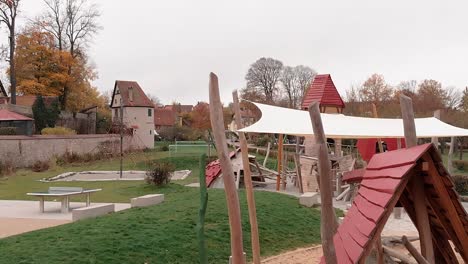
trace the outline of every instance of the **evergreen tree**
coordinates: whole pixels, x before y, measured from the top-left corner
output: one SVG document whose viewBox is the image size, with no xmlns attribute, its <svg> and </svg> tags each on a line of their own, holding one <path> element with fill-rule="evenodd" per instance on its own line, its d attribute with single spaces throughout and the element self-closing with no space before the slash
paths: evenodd
<svg viewBox="0 0 468 264">
<path fill-rule="evenodd" d="M 57 97 L 51 104 L 50 108 L 48 109 L 47 110 L 47 126 L 50 127 L 55 127 L 57 119 L 58 119 L 60 114 L 60 110 L 59 101 Z"/>
<path fill-rule="evenodd" d="M 35 123 L 36 131 L 39 132 L 44 128 L 47 126 L 47 110 L 44 101 L 43 97 L 40 95 L 38 96 L 37 96 L 32 108 Z"/>
</svg>

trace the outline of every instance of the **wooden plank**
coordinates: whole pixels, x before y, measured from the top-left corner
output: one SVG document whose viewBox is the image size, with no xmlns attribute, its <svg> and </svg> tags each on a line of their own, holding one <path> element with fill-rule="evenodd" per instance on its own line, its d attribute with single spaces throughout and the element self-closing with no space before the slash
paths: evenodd
<svg viewBox="0 0 468 264">
<path fill-rule="evenodd" d="M 417 260 L 418 264 L 429 264 L 429 263 L 416 249 L 409 241 L 406 236 L 402 236 L 402 241 L 405 246 L 414 258 Z"/>
<path fill-rule="evenodd" d="M 264 161 L 263 162 L 263 167 L 266 167 L 266 165 L 269 155 L 271 146 L 271 142 L 268 142 L 267 149 L 267 150 Z"/>
<path fill-rule="evenodd" d="M 342 239 L 339 234 L 338 234 L 334 236 L 334 243 L 336 246 L 336 248 L 337 260 L 339 264 L 345 263 L 343 264 L 349 264 L 353 263 L 349 256 L 348 255 L 344 247 L 344 243 Z"/>
<path fill-rule="evenodd" d="M 377 223 L 385 209 L 381 207 L 372 203 L 363 197 L 358 193 L 353 202 L 353 206 L 357 206 L 358 210 L 367 218 Z"/>
<path fill-rule="evenodd" d="M 256 207 L 251 174 L 249 158 L 247 141 L 244 133 L 239 131 L 239 139 L 241 150 L 242 159 L 244 175 L 244 183 L 246 190 L 247 202 L 249 215 L 249 219 L 251 230 L 251 240 L 252 248 L 253 264 L 260 264 L 260 245 L 256 211 Z M 235 119 L 238 130 L 243 127 L 241 120 L 241 113 L 239 104 L 239 100 L 238 96 L 237 91 L 233 91 L 233 102 L 235 114 Z M 240 172 L 238 176 L 240 179 Z"/>
<path fill-rule="evenodd" d="M 367 197 L 372 197 L 372 202 L 377 204 L 382 207 L 385 207 L 389 202 L 392 197 L 392 195 L 388 193 L 381 192 L 371 189 L 370 189 L 365 186 L 361 186 L 359 190 L 359 194 L 364 197 L 369 198 Z"/>
<path fill-rule="evenodd" d="M 228 152 L 225 134 L 223 111 L 223 106 L 220 99 L 218 82 L 218 78 L 214 73 L 210 73 L 209 86 L 209 93 L 210 105 L 209 103 L 212 130 L 213 130 L 215 144 L 222 170 L 229 218 L 231 245 L 232 263 L 237 264 L 245 264 L 243 247 L 241 217 L 239 201 L 234 179 L 234 173 Z"/>
<path fill-rule="evenodd" d="M 400 95 L 400 105 L 402 114 L 404 130 L 405 140 L 406 147 L 409 148 L 413 147 L 417 145 L 417 140 L 416 129 L 414 119 L 414 115 L 413 106 L 411 98 L 408 97 L 404 95 Z"/>
<path fill-rule="evenodd" d="M 276 191 L 279 191 L 280 189 L 281 180 L 282 172 L 282 168 L 283 144 L 283 134 L 279 134 L 278 141 L 277 161 L 277 173 L 278 171 L 277 180 Z"/>
<path fill-rule="evenodd" d="M 313 102 L 309 108 L 309 113 L 314 133 L 315 143 L 319 145 L 319 170 L 320 184 L 321 206 L 322 204 L 321 213 L 321 235 L 323 246 L 323 250 L 325 258 L 327 264 L 336 264 L 337 260 L 333 238 L 333 236 L 336 232 L 338 225 L 332 201 L 332 194 L 331 173 L 330 162 L 327 149 L 325 136 L 322 123 L 318 102 Z"/>
<path fill-rule="evenodd" d="M 376 239 L 376 243 L 375 245 L 377 253 L 377 263 L 380 264 L 384 264 L 384 255 L 381 236 L 379 233 L 378 236 Z"/>
<path fill-rule="evenodd" d="M 301 154 L 297 153 L 294 155 L 294 159 L 296 170 L 297 179 L 299 190 L 299 191 L 301 194 L 304 193 L 302 177 L 301 165 L 300 160 L 300 155 Z"/>
<path fill-rule="evenodd" d="M 414 163 L 410 163 L 406 165 L 401 165 L 397 167 L 388 168 L 384 169 L 376 170 L 366 170 L 364 174 L 363 178 L 369 179 L 370 178 L 391 178 L 400 179 L 416 164 Z"/>
<path fill-rule="evenodd" d="M 449 150 L 448 158 L 447 167 L 449 174 L 453 174 L 453 167 L 452 162 L 454 150 L 456 142 L 456 138 L 455 137 L 451 137 L 451 144 Z"/>
<path fill-rule="evenodd" d="M 416 214 L 416 223 L 418 228 L 420 239 L 421 249 L 423 257 L 430 263 L 434 264 L 435 262 L 434 252 L 433 248 L 431 231 L 426 202 L 426 198 L 424 190 L 424 185 L 423 180 L 420 174 L 416 174 L 411 181 L 411 189 L 414 201 L 414 205 Z"/>
<path fill-rule="evenodd" d="M 377 190 L 388 193 L 392 194 L 399 185 L 401 181 L 396 179 L 390 178 L 378 178 L 376 179 L 365 179 L 361 182 L 361 186 L 365 186 L 371 189 Z"/>
<path fill-rule="evenodd" d="M 456 209 L 454 205 L 454 201 L 450 197 L 449 193 L 446 188 L 432 161 L 432 158 L 426 154 L 423 158 L 424 160 L 429 162 L 429 166 L 428 175 L 432 178 L 434 186 L 437 191 L 440 195 L 440 200 L 442 204 L 442 208 L 447 211 L 448 218 L 457 236 L 451 239 L 459 239 L 460 243 L 463 248 L 460 248 L 460 253 L 465 261 L 468 262 L 468 235 L 464 226 Z M 458 200 L 455 202 L 459 202 Z"/>
<path fill-rule="evenodd" d="M 365 236 L 370 237 L 375 227 L 375 223 L 365 217 L 356 207 L 353 207 L 348 211 L 347 218 L 349 217 L 350 220 L 354 226 L 356 226 L 359 231 Z"/>
<path fill-rule="evenodd" d="M 357 243 L 359 244 L 361 248 L 364 248 L 369 238 L 360 232 L 358 228 L 354 225 L 352 221 L 346 221 L 346 218 L 345 221 L 339 226 L 338 231 L 340 233 L 346 233 L 350 235 L 353 239 Z"/>
<path fill-rule="evenodd" d="M 432 137 L 431 142 L 434 146 L 437 150 L 438 148 L 438 138 L 436 137 Z M 441 116 L 441 112 L 440 110 L 436 110 L 435 112 L 434 110 L 434 117 L 440 120 Z"/>
<path fill-rule="evenodd" d="M 348 232 L 343 232 L 343 229 L 339 229 L 337 234 L 339 234 L 339 235 L 343 241 L 346 241 L 346 246 L 344 247 L 349 257 L 353 262 L 357 262 L 359 259 L 361 252 L 362 254 L 363 249 L 349 234 Z"/>
</svg>

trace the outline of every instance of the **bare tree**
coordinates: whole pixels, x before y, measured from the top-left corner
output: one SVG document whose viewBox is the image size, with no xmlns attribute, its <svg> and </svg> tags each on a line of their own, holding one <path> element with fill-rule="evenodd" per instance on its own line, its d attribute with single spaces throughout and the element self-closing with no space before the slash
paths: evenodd
<svg viewBox="0 0 468 264">
<path fill-rule="evenodd" d="M 462 93 L 460 102 L 460 106 L 461 110 L 465 112 L 465 113 L 468 112 L 468 87 L 465 87 L 465 88 Z"/>
<path fill-rule="evenodd" d="M 452 109 L 457 109 L 460 105 L 462 94 L 462 93 L 460 90 L 453 86 L 450 86 L 445 89 L 447 98 L 446 105 L 447 108 Z"/>
<path fill-rule="evenodd" d="M 305 66 L 300 65 L 293 68 L 289 66 L 284 67 L 281 77 L 281 82 L 288 98 L 288 107 L 296 109 L 299 107 L 306 90 L 308 89 L 312 82 L 316 74 L 316 72 L 310 68 Z"/>
<path fill-rule="evenodd" d="M 66 12 L 66 26 L 65 31 L 69 47 L 69 51 L 73 57 L 77 57 L 77 51 L 84 46 L 86 46 L 89 41 L 101 28 L 97 21 L 101 14 L 95 4 L 88 4 L 88 0 L 66 0 L 66 4 L 65 8 Z"/>
<path fill-rule="evenodd" d="M 43 0 L 47 8 L 45 12 L 34 19 L 33 23 L 38 26 L 43 30 L 53 35 L 57 42 L 57 46 L 60 51 L 64 50 L 65 46 L 65 31 L 68 23 L 67 18 L 64 2 L 63 0 Z"/>
<path fill-rule="evenodd" d="M 9 54 L 8 58 L 9 64 L 10 84 L 11 104 L 16 104 L 16 88 L 17 84 L 16 77 L 16 71 L 14 58 L 16 46 L 15 29 L 16 31 L 16 20 L 18 13 L 18 9 L 20 0 L 0 0 L 0 24 L 6 25 L 9 33 Z"/>
<path fill-rule="evenodd" d="M 447 104 L 448 99 L 447 95 L 447 91 L 442 88 L 442 84 L 435 80 L 430 79 L 426 79 L 419 84 L 419 88 L 417 94 L 417 99 L 416 106 L 418 110 L 423 113 L 431 113 L 436 110 L 443 109 Z"/>
<path fill-rule="evenodd" d="M 283 64 L 281 61 L 270 58 L 264 58 L 262 57 L 255 62 L 251 65 L 245 78 L 247 82 L 247 88 L 256 89 L 261 89 L 265 95 L 267 103 L 273 103 L 274 92 L 278 89 L 277 85 L 280 79 L 283 68 Z"/>
<path fill-rule="evenodd" d="M 300 91 L 300 102 L 302 102 L 302 100 L 307 90 L 311 85 L 317 73 L 316 71 L 309 67 L 301 65 L 294 67 L 294 70 L 296 73 L 298 80 L 298 84 Z"/>
</svg>

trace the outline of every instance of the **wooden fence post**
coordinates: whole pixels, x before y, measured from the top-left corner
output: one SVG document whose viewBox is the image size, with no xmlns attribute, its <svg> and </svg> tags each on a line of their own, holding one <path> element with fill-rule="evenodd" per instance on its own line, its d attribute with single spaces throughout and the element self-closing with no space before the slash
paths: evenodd
<svg viewBox="0 0 468 264">
<path fill-rule="evenodd" d="M 336 254 L 333 237 L 336 232 L 338 225 L 332 201 L 332 175 L 330 162 L 328 154 L 325 136 L 320 113 L 318 102 L 313 102 L 309 108 L 309 113 L 314 133 L 316 145 L 319 145 L 319 169 L 321 204 L 321 235 L 323 251 L 326 264 L 336 264 L 337 262 Z"/>
<path fill-rule="evenodd" d="M 210 73 L 209 88 L 209 96 L 210 102 L 209 106 L 210 110 L 210 117 L 216 148 L 222 171 L 226 198 L 229 218 L 231 244 L 232 264 L 244 264 L 245 262 L 243 247 L 241 219 L 240 207 L 237 190 L 235 184 L 233 168 L 228 154 L 228 150 L 225 135 L 225 131 L 223 113 L 223 107 L 220 99 L 218 82 L 218 78 L 214 73 Z"/>
<path fill-rule="evenodd" d="M 434 251 L 432 241 L 432 236 L 429 221 L 424 188 L 424 183 L 422 177 L 412 177 L 411 184 L 412 194 L 414 198 L 414 202 L 416 214 L 416 220 L 418 229 L 420 236 L 421 249 L 423 257 L 430 263 L 435 263 Z M 400 97 L 400 104 L 402 113 L 406 146 L 408 149 L 417 145 L 417 139 L 412 101 L 409 97 L 402 95 Z"/>
<path fill-rule="evenodd" d="M 253 264 L 260 264 L 260 247 L 258 229 L 256 211 L 256 207 L 253 188 L 248 151 L 247 141 L 244 132 L 238 132 L 242 158 L 244 175 L 244 180 L 246 191 L 250 225 L 251 229 L 251 240 L 252 246 Z M 235 121 L 238 129 L 241 129 L 243 127 L 240 116 L 240 109 L 238 95 L 237 91 L 233 91 L 233 97 L 235 116 Z"/>
</svg>

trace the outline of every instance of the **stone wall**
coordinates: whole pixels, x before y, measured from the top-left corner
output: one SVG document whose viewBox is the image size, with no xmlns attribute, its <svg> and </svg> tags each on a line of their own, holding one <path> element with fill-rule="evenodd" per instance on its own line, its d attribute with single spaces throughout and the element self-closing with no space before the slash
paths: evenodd
<svg viewBox="0 0 468 264">
<path fill-rule="evenodd" d="M 29 137 L 27 136 L 0 136 L 0 161 L 7 161 L 12 162 L 18 167 L 27 167 L 31 166 L 37 161 L 47 161 L 54 157 L 58 157 L 67 153 L 75 153 L 81 155 L 87 153 L 110 152 L 115 153 L 119 153 L 120 149 L 120 139 L 119 135 L 112 134 L 100 135 L 83 135 L 61 136 L 45 136 L 41 135 Z M 124 150 L 130 149 L 133 144 L 133 137 L 126 137 L 124 140 Z"/>
</svg>

